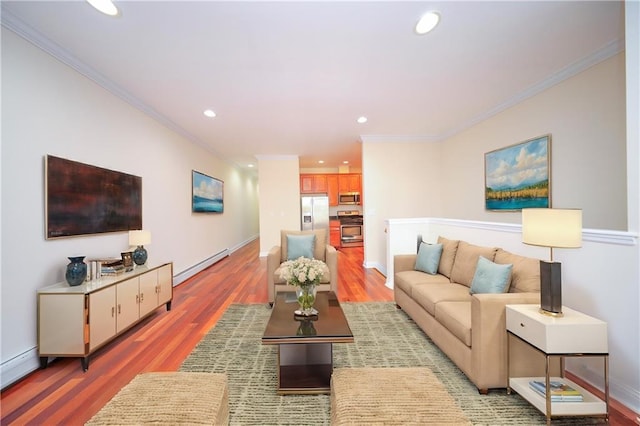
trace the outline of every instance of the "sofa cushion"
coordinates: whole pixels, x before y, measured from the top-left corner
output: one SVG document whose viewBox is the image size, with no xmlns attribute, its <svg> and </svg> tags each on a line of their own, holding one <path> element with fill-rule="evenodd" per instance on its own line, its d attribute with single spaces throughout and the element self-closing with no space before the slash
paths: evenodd
<svg viewBox="0 0 640 426">
<path fill-rule="evenodd" d="M 437 304 L 435 308 L 435 319 L 455 336 L 468 347 L 471 347 L 471 302 L 451 301 L 444 301 Z"/>
<path fill-rule="evenodd" d="M 509 286 L 511 279 L 512 264 L 498 264 L 490 261 L 480 255 L 470 289 L 470 294 L 485 293 L 502 293 L 506 292 Z"/>
<path fill-rule="evenodd" d="M 540 272 L 539 259 L 517 255 L 499 248 L 495 256 L 494 262 L 500 264 L 512 264 L 511 283 L 509 291 L 513 293 L 522 292 L 540 292 Z"/>
<path fill-rule="evenodd" d="M 450 284 L 449 279 L 440 274 L 430 275 L 419 271 L 411 270 L 409 271 L 403 271 L 395 273 L 394 278 L 394 286 L 396 286 L 402 290 L 408 295 L 412 297 L 413 293 L 413 288 L 424 285 L 428 286 L 434 284 Z"/>
<path fill-rule="evenodd" d="M 420 271 L 427 273 L 434 276 L 437 272 L 443 248 L 442 244 L 429 244 L 422 242 L 420 245 L 417 255 L 414 269 Z"/>
<path fill-rule="evenodd" d="M 443 245 L 443 249 L 438 267 L 438 273 L 443 275 L 448 278 L 452 277 L 451 276 L 451 271 L 453 267 L 455 257 L 459 242 L 458 240 L 450 240 L 443 237 L 439 236 L 437 242 Z"/>
<path fill-rule="evenodd" d="M 470 244 L 464 241 L 460 241 L 458 245 L 450 278 L 452 282 L 462 284 L 468 287 L 470 287 L 474 276 L 479 257 L 482 256 L 493 262 L 497 248 L 479 246 Z"/>
<path fill-rule="evenodd" d="M 442 284 L 416 285 L 412 288 L 412 298 L 426 310 L 430 315 L 435 316 L 435 305 L 444 301 L 470 301 L 471 297 L 469 293 L 469 288 L 458 284 L 448 283 L 444 283 Z"/>
<path fill-rule="evenodd" d="M 314 256 L 314 250 L 316 237 L 314 234 L 300 235 L 293 235 L 287 234 L 287 260 L 292 260 L 300 258 L 298 257 L 313 258 Z"/>
<path fill-rule="evenodd" d="M 280 245 L 281 249 L 281 263 L 287 260 L 287 256 L 288 252 L 287 247 L 287 235 L 307 235 L 312 234 L 316 237 L 315 241 L 313 258 L 326 262 L 325 254 L 327 242 L 327 229 L 323 228 L 321 229 L 305 231 L 289 230 L 281 230 L 281 241 Z"/>
</svg>

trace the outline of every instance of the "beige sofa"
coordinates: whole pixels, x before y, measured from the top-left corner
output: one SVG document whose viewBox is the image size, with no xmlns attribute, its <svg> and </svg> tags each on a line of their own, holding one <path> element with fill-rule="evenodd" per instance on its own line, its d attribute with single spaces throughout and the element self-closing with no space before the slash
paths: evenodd
<svg viewBox="0 0 640 426">
<path fill-rule="evenodd" d="M 268 297 L 269 304 L 273 305 L 275 298 L 277 292 L 291 291 L 292 292 L 297 289 L 293 286 L 289 285 L 281 278 L 279 269 L 281 264 L 287 260 L 287 235 L 302 235 L 313 234 L 316 236 L 313 255 L 315 259 L 321 260 L 326 263 L 330 273 L 321 278 L 320 284 L 317 288 L 318 291 L 332 291 L 337 294 L 338 269 L 337 250 L 328 243 L 328 229 L 320 229 L 310 231 L 281 230 L 281 240 L 280 245 L 272 247 L 267 256 L 267 275 Z"/>
<path fill-rule="evenodd" d="M 540 277 L 539 260 L 510 253 L 500 248 L 479 246 L 460 241 L 439 237 L 437 242 L 444 245 L 435 275 L 415 270 L 417 254 L 394 255 L 394 295 L 397 306 L 405 311 L 432 340 L 464 373 L 474 383 L 481 393 L 487 393 L 490 388 L 505 388 L 507 384 L 507 336 L 505 324 L 505 304 L 540 304 Z M 470 289 L 480 255 L 497 264 L 512 264 L 510 282 L 504 293 L 470 294 Z M 511 338 L 511 350 L 510 355 L 512 376 L 544 375 L 544 358 L 541 354 L 515 338 Z M 560 362 L 552 362 L 552 372 L 558 375 Z M 419 236 L 418 248 L 421 240 Z"/>
</svg>

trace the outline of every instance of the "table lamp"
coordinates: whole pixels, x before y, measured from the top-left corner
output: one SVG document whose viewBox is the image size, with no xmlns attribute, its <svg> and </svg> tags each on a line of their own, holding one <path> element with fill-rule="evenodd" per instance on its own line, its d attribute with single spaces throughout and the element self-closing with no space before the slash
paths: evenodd
<svg viewBox="0 0 640 426">
<path fill-rule="evenodd" d="M 562 316 L 561 267 L 560 262 L 553 262 L 553 248 L 576 248 L 581 247 L 582 237 L 582 210 L 576 209 L 529 208 L 531 209 L 522 209 L 522 242 L 529 245 L 550 247 L 550 262 L 540 260 L 540 269 L 541 313 L 558 317 Z"/>
<path fill-rule="evenodd" d="M 144 265 L 147 260 L 147 252 L 143 245 L 151 243 L 151 236 L 150 231 L 146 230 L 133 230 L 129 232 L 129 246 L 136 246 L 136 248 L 133 252 L 133 260 L 136 265 Z"/>
</svg>

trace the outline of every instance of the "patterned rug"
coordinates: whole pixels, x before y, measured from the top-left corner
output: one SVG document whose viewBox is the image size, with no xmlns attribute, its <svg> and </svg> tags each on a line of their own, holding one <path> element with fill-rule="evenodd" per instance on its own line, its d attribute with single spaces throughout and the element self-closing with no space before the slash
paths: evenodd
<svg viewBox="0 0 640 426">
<path fill-rule="evenodd" d="M 277 378 L 277 346 L 261 344 L 261 338 L 271 312 L 269 306 L 262 305 L 231 305 L 213 328 L 201 341 L 180 367 L 181 371 L 227 373 L 229 382 L 230 425 L 328 425 L 330 421 L 330 401 L 328 395 L 277 395 L 275 390 Z M 487 395 L 480 395 L 475 387 L 466 377 L 432 342 L 406 314 L 389 302 L 341 303 L 355 338 L 355 343 L 333 344 L 334 368 L 351 367 L 428 367 L 443 384 L 474 425 L 546 425 L 545 417 L 517 394 L 507 395 L 505 390 L 493 390 Z M 604 420 L 595 418 L 560 418 L 553 421 L 553 425 L 574 425 L 597 424 Z"/>
</svg>

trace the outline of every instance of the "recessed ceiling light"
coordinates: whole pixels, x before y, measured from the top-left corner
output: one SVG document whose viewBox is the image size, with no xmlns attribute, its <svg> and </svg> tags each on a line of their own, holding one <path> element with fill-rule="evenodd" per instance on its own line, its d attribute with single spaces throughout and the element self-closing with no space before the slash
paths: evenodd
<svg viewBox="0 0 640 426">
<path fill-rule="evenodd" d="M 250 168 L 253 168 L 254 166 L 254 164 L 248 164 L 249 169 Z"/>
<path fill-rule="evenodd" d="M 343 160 L 343 164 L 349 164 L 349 161 L 345 160 L 344 162 Z"/>
<path fill-rule="evenodd" d="M 110 0 L 86 0 L 89 4 L 102 13 L 110 16 L 114 16 L 118 15 L 118 10 L 114 3 Z"/>
<path fill-rule="evenodd" d="M 211 109 L 207 109 L 202 113 L 207 117 L 212 118 L 216 117 L 216 113 L 212 110 Z"/>
<path fill-rule="evenodd" d="M 363 124 L 367 122 L 368 121 L 367 117 L 363 116 L 362 116 L 357 119 L 357 121 L 358 123 Z"/>
<path fill-rule="evenodd" d="M 320 164 L 324 164 L 324 160 L 319 160 L 318 163 Z"/>
<path fill-rule="evenodd" d="M 415 30 L 418 35 L 423 35 L 431 31 L 438 25 L 440 18 L 439 12 L 431 11 L 424 14 L 420 19 L 416 25 Z"/>
</svg>

